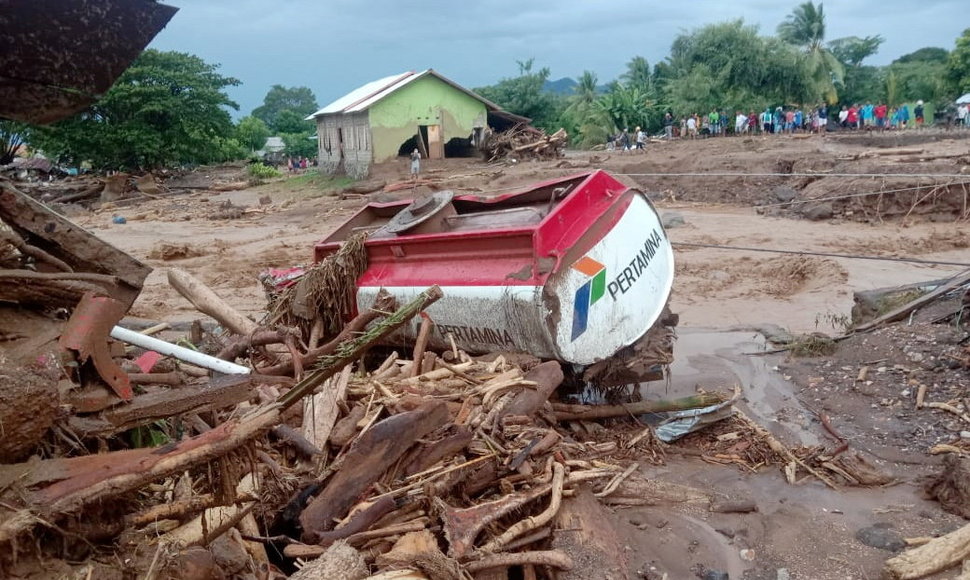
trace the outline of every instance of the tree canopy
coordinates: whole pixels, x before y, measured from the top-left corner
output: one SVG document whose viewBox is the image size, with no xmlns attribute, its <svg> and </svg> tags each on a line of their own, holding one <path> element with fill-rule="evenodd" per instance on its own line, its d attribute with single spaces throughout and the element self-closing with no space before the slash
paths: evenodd
<svg viewBox="0 0 970 580">
<path fill-rule="evenodd" d="M 958 95 L 964 93 L 970 92 L 970 28 L 967 28 L 956 41 L 956 45 L 953 51 L 949 55 L 946 64 L 946 79 L 951 90 Z"/>
<path fill-rule="evenodd" d="M 278 84 L 272 86 L 264 98 L 263 104 L 252 111 L 252 116 L 262 120 L 273 132 L 292 132 L 293 127 L 291 125 L 295 116 L 301 121 L 319 109 L 316 99 L 311 89 L 307 87 L 286 87 Z M 280 127 L 281 121 L 286 126 Z"/>
<path fill-rule="evenodd" d="M 218 74 L 218 67 L 190 54 L 149 49 L 143 52 L 123 74 L 102 99 L 80 114 L 51 126 L 32 130 L 30 142 L 50 156 L 77 163 L 87 160 L 96 168 L 145 168 L 188 163 L 206 163 L 231 159 L 240 156 L 241 146 L 233 137 L 234 130 L 228 109 L 239 108 L 227 95 L 225 89 L 239 84 L 238 80 Z"/>
<path fill-rule="evenodd" d="M 517 62 L 520 74 L 516 77 L 502 79 L 494 85 L 474 89 L 478 94 L 513 113 L 530 118 L 536 126 L 552 129 L 557 123 L 562 108 L 553 95 L 543 90 L 543 86 L 548 79 L 550 72 L 546 67 L 533 72 L 534 58 Z"/>
<path fill-rule="evenodd" d="M 252 116 L 248 116 L 241 119 L 236 128 L 236 136 L 238 141 L 245 147 L 252 152 L 262 149 L 271 133 L 269 129 L 262 120 Z"/>
<path fill-rule="evenodd" d="M 803 49 L 807 57 L 805 66 L 811 78 L 816 99 L 823 98 L 834 105 L 838 98 L 838 86 L 844 84 L 844 68 L 837 58 L 824 44 L 826 27 L 823 3 L 816 5 L 810 0 L 797 6 L 778 27 L 778 36 L 783 41 Z"/>
</svg>

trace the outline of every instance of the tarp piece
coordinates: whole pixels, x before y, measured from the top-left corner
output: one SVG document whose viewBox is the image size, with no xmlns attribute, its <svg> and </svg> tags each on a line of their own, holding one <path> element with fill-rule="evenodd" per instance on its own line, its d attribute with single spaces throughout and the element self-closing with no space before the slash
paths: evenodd
<svg viewBox="0 0 970 580">
<path fill-rule="evenodd" d="M 114 82 L 173 16 L 178 9 L 150 0 L 0 0 L 0 118 L 43 124 L 53 122 L 75 114 L 96 101 Z"/>
<path fill-rule="evenodd" d="M 970 104 L 970 93 L 966 93 L 956 100 L 957 105 L 958 104 Z"/>
</svg>

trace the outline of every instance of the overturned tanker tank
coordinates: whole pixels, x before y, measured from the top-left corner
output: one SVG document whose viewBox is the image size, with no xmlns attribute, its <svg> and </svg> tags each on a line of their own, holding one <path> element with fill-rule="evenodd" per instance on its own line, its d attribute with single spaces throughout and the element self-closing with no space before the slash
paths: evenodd
<svg viewBox="0 0 970 580">
<path fill-rule="evenodd" d="M 573 364 L 585 371 L 585 379 L 609 386 L 659 378 L 658 374 L 670 362 L 675 318 L 667 309 L 674 273 L 672 248 L 654 206 L 642 192 L 629 188 L 602 170 L 534 184 L 519 191 L 492 197 L 437 192 L 421 199 L 369 204 L 314 247 L 316 261 L 336 252 L 349 236 L 365 230 L 368 267 L 357 281 L 357 308 L 367 308 L 382 287 L 404 303 L 432 284 L 439 284 L 445 296 L 426 311 L 436 326 L 429 340 L 433 347 L 448 349 L 452 340 L 467 353 L 520 352 Z M 390 339 L 401 344 L 414 344 L 418 327 L 417 321 Z"/>
</svg>

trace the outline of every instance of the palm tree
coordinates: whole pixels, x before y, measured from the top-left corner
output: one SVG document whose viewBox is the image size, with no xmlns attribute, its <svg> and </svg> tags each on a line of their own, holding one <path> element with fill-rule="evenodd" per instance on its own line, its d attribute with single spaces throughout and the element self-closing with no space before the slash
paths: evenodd
<svg viewBox="0 0 970 580">
<path fill-rule="evenodd" d="M 648 61 L 643 56 L 634 56 L 627 64 L 627 71 L 620 76 L 625 80 L 628 86 L 637 87 L 644 91 L 649 90 L 651 83 L 651 73 Z"/>
<path fill-rule="evenodd" d="M 784 41 L 803 48 L 807 57 L 806 66 L 820 95 L 832 104 L 837 101 L 836 85 L 843 85 L 844 73 L 843 66 L 833 54 L 825 46 L 825 16 L 822 2 L 817 5 L 809 1 L 797 6 L 778 27 L 778 35 Z"/>
<path fill-rule="evenodd" d="M 584 71 L 575 88 L 575 93 L 570 99 L 571 101 L 565 112 L 572 117 L 578 127 L 579 135 L 577 142 L 580 146 L 588 147 L 604 141 L 608 133 L 612 132 L 614 128 L 609 116 L 599 102 L 600 96 L 597 89 L 598 79 L 596 74 L 590 71 Z"/>
</svg>

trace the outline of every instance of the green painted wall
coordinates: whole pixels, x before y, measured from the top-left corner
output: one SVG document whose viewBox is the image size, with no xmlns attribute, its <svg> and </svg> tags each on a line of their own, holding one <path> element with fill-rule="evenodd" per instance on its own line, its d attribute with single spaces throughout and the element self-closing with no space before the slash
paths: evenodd
<svg viewBox="0 0 970 580">
<path fill-rule="evenodd" d="M 443 140 L 446 144 L 452 138 L 467 138 L 475 127 L 484 127 L 486 123 L 486 109 L 484 104 L 434 77 L 426 76 L 409 84 L 372 106 L 369 110 L 374 162 L 382 162 L 396 157 L 400 146 L 417 132 L 419 125 L 442 125 Z"/>
</svg>

